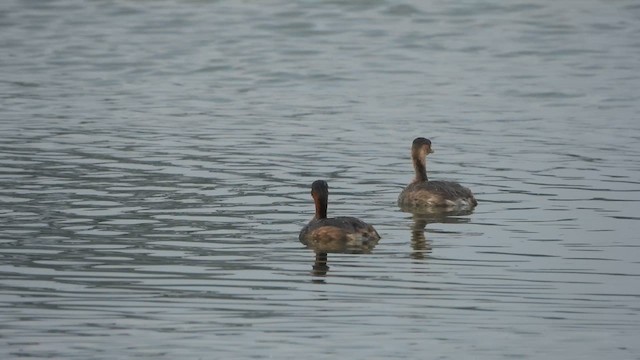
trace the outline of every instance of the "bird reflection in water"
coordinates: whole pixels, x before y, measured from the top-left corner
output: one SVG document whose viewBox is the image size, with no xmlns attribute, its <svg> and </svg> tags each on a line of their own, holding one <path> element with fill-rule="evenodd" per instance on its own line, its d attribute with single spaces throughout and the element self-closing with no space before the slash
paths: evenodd
<svg viewBox="0 0 640 360">
<path fill-rule="evenodd" d="M 417 260 L 424 260 L 432 250 L 432 243 L 425 235 L 427 225 L 433 223 L 468 223 L 471 219 L 461 216 L 470 215 L 474 209 L 469 209 L 459 210 L 454 212 L 450 211 L 444 211 L 432 208 L 426 208 L 419 211 L 414 209 L 410 211 L 403 209 L 403 211 L 412 213 L 413 223 L 411 229 L 411 245 L 413 250 L 411 257 Z"/>
<path fill-rule="evenodd" d="M 312 274 L 316 276 L 325 276 L 329 270 L 328 261 L 328 254 L 342 253 L 349 254 L 369 254 L 378 243 L 380 238 L 375 238 L 365 242 L 354 244 L 341 241 L 337 241 L 330 239 L 326 239 L 329 241 L 319 241 L 311 243 L 307 243 L 307 247 L 314 251 L 316 255 L 312 270 Z"/>
</svg>

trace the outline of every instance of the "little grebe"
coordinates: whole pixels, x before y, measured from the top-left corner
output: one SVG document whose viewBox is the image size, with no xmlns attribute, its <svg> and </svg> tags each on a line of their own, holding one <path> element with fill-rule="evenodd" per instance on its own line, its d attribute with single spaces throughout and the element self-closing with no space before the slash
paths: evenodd
<svg viewBox="0 0 640 360">
<path fill-rule="evenodd" d="M 415 210 L 422 208 L 439 208 L 447 211 L 452 210 L 471 209 L 478 204 L 471 190 L 455 182 L 447 181 L 432 181 L 428 180 L 426 170 L 426 156 L 434 152 L 431 147 L 431 140 L 422 137 L 418 137 L 413 141 L 411 152 L 414 167 L 416 175 L 414 180 L 403 189 L 398 198 L 398 204 L 402 209 Z"/>
<path fill-rule="evenodd" d="M 326 181 L 321 180 L 317 180 L 312 183 L 311 194 L 314 200 L 315 206 L 315 216 L 301 231 L 299 235 L 299 240 L 305 245 L 309 247 L 318 253 L 341 252 L 351 252 L 355 253 L 368 252 L 376 245 L 380 237 L 374 227 L 354 217 L 343 217 L 327 218 L 328 190 L 328 185 Z"/>
</svg>

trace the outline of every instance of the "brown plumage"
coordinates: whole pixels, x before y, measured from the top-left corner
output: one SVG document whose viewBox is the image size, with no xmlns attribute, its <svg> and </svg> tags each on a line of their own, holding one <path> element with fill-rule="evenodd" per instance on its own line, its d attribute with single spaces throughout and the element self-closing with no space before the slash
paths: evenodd
<svg viewBox="0 0 640 360">
<path fill-rule="evenodd" d="M 299 235 L 299 240 L 305 245 L 311 248 L 318 253 L 341 252 L 349 252 L 353 253 L 364 252 L 369 252 L 377 243 L 380 237 L 374 227 L 354 217 L 345 217 L 327 218 L 328 190 L 328 184 L 322 180 L 317 180 L 312 185 L 312 189 L 311 193 L 314 200 L 316 212 L 314 217 L 301 231 Z"/>
<path fill-rule="evenodd" d="M 408 210 L 413 210 L 423 208 L 439 208 L 443 210 L 455 210 L 463 208 L 472 208 L 476 206 L 477 202 L 471 190 L 455 182 L 447 181 L 429 181 L 426 172 L 426 156 L 434 152 L 431 147 L 431 140 L 420 137 L 413 141 L 411 154 L 416 175 L 414 179 L 400 194 L 398 198 L 398 205 L 402 208 Z"/>
</svg>

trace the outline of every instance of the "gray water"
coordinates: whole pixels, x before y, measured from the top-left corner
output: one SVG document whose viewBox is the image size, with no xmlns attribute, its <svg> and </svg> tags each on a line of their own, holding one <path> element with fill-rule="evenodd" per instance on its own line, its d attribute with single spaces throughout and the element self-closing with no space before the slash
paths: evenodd
<svg viewBox="0 0 640 360">
<path fill-rule="evenodd" d="M 13 1 L 0 3 L 0 358 L 113 359 L 136 358 L 171 359 L 289 358 L 338 359 L 464 359 L 473 358 L 640 359 L 640 271 L 638 233 L 640 229 L 640 5 L 635 1 L 297 1 Z M 329 216 L 356 216 L 374 225 L 383 238 L 369 254 L 329 254 L 327 271 L 313 271 L 315 254 L 297 241 L 298 232 L 313 215 L 310 183 L 325 178 L 331 187 Z M 412 178 L 408 147 L 415 136 L 431 137 L 435 151 L 429 162 L 430 178 L 455 180 L 473 189 L 480 203 L 473 213 L 454 216 L 416 216 L 398 210 L 395 197 Z"/>
</svg>

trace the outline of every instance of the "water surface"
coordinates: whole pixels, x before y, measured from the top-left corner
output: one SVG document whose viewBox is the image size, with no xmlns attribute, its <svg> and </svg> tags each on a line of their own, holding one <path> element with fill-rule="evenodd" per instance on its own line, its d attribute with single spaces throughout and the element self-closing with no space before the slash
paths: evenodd
<svg viewBox="0 0 640 360">
<path fill-rule="evenodd" d="M 118 358 L 389 358 L 560 358 L 567 359 L 638 358 L 640 326 L 638 245 L 640 189 L 640 81 L 640 7 L 632 1 L 542 2 L 392 2 L 388 1 L 243 3 L 234 1 L 86 2 L 60 1 L 8 1 L 0 5 L 0 135 L 0 353 L 3 358 L 113 359 Z M 316 179 L 326 179 L 331 187 L 329 215 L 359 217 L 374 225 L 383 238 L 369 254 L 329 254 L 327 273 L 313 272 L 315 254 L 297 241 L 298 232 L 314 213 L 308 187 Z M 473 213 L 456 216 L 416 216 L 398 210 L 395 198 L 412 176 L 408 147 L 415 136 L 431 137 L 435 151 L 429 162 L 430 178 L 456 180 L 473 189 L 480 203 Z"/>
</svg>

